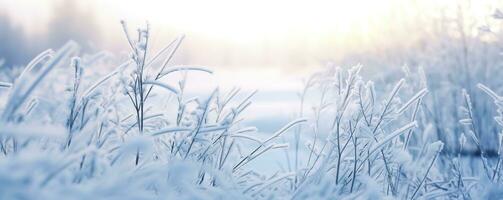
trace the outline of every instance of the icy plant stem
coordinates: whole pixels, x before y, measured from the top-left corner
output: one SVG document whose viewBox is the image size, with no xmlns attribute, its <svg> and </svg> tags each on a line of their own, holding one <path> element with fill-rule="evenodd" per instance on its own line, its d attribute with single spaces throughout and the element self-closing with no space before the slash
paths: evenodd
<svg viewBox="0 0 503 200">
<path fill-rule="evenodd" d="M 439 154 L 441 149 L 437 151 L 428 168 L 425 174 L 421 180 L 419 184 L 416 188 L 411 197 L 411 200 L 413 200 L 416 195 L 421 188 L 422 185 L 425 181 L 428 175 L 436 160 Z"/>
</svg>

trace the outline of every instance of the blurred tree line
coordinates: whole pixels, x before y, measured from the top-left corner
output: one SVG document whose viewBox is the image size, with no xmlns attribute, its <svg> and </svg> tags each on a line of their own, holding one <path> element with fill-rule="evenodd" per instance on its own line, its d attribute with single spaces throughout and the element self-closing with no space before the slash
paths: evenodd
<svg viewBox="0 0 503 200">
<path fill-rule="evenodd" d="M 28 36 L 28 33 L 20 26 L 13 24 L 11 19 L 7 15 L 0 13 L 0 55 L 5 67 L 14 67 L 27 64 L 32 57 L 44 50 L 48 48 L 56 49 L 69 40 L 73 40 L 77 42 L 81 45 L 81 51 L 88 52 L 99 49 L 96 44 L 100 44 L 100 29 L 92 13 L 79 9 L 74 0 L 58 1 L 53 7 L 52 15 L 45 31 L 36 33 L 32 36 Z"/>
</svg>

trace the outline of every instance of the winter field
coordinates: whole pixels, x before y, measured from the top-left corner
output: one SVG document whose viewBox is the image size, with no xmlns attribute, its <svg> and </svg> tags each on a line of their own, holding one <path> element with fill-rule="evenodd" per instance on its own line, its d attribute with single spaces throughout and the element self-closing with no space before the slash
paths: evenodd
<svg viewBox="0 0 503 200">
<path fill-rule="evenodd" d="M 442 32 L 427 39 L 435 48 L 412 52 L 400 67 L 375 68 L 357 64 L 344 66 L 329 64 L 314 73 L 304 73 L 302 79 L 283 87 L 259 70 L 237 73 L 189 63 L 173 64 L 173 60 L 183 49 L 179 47 L 190 38 L 183 35 L 174 38 L 161 47 L 153 50 L 152 31 L 155 24 L 131 28 L 125 20 L 120 23 L 126 55 L 116 55 L 99 51 L 91 54 L 81 52 L 81 45 L 71 40 L 59 48 L 42 51 L 23 66 L 9 66 L 0 60 L 0 199 L 232 199 L 503 199 L 503 102 L 502 11 L 487 14 L 496 25 L 481 25 Z M 367 63 L 383 63 L 386 58 L 369 52 Z M 260 84 L 259 89 L 234 87 L 234 83 Z"/>
</svg>

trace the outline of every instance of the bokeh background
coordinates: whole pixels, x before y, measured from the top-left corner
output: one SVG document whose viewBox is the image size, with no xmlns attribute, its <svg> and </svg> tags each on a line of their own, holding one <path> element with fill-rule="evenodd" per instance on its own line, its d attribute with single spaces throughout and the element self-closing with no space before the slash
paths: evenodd
<svg viewBox="0 0 503 200">
<path fill-rule="evenodd" d="M 160 48 L 180 33 L 187 36 L 177 60 L 222 68 L 248 68 L 279 69 L 284 73 L 297 73 L 330 61 L 339 65 L 348 65 L 360 63 L 366 65 L 401 65 L 405 63 L 415 64 L 421 62 L 418 56 L 410 55 L 433 48 L 439 43 L 434 40 L 443 36 L 461 37 L 458 32 L 463 31 L 469 36 L 480 34 L 475 28 L 493 23 L 491 13 L 503 3 L 499 1 L 480 0 L 476 1 L 440 0 L 361 0 L 345 1 L 341 0 L 327 1 L 320 0 L 308 1 L 264 0 L 248 1 L 217 0 L 212 2 L 191 0 L 185 1 L 157 0 L 136 1 L 132 0 L 90 0 L 86 1 L 64 0 L 0 0 L 0 33 L 2 44 L 0 50 L 8 65 L 21 65 L 38 52 L 47 48 L 56 48 L 71 39 L 79 42 L 86 51 L 92 52 L 104 49 L 113 52 L 127 50 L 119 21 L 124 18 L 133 28 L 147 22 L 151 25 L 153 36 L 153 48 Z"/>
</svg>

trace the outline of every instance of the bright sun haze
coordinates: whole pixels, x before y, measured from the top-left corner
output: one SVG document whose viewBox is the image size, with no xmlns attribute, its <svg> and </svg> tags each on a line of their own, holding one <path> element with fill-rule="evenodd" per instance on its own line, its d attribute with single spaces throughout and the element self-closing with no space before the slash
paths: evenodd
<svg viewBox="0 0 503 200">
<path fill-rule="evenodd" d="M 349 0 L 262 0 L 246 1 L 226 0 L 204 1 L 189 0 L 183 1 L 159 0 L 101 0 L 78 1 L 50 0 L 43 1 L 31 0 L 0 0 L 0 11 L 4 11 L 15 24 L 25 29 L 31 38 L 52 28 L 65 33 L 63 26 L 50 28 L 48 23 L 61 12 L 71 7 L 70 15 L 76 10 L 85 14 L 76 16 L 72 26 L 85 30 L 80 43 L 90 43 L 97 49 L 106 49 L 114 52 L 122 50 L 127 47 L 119 23 L 120 19 L 127 21 L 131 28 L 141 26 L 148 22 L 152 30 L 152 49 L 159 49 L 177 35 L 186 34 L 186 39 L 180 53 L 184 64 L 188 63 L 232 70 L 239 74 L 253 74 L 257 68 L 263 69 L 260 73 L 268 73 L 272 78 L 285 79 L 289 76 L 300 76 L 317 70 L 332 61 L 342 62 L 348 57 L 388 49 L 408 48 L 430 32 L 431 18 L 436 17 L 441 13 L 450 16 L 456 16 L 455 0 L 425 0 L 421 1 L 409 0 Z M 485 3 L 471 5 L 475 17 L 483 19 L 488 13 L 487 6 L 493 4 L 491 1 L 481 0 Z M 78 34 L 73 33 L 68 39 L 80 39 L 74 37 Z M 249 82 L 253 82 L 254 76 L 249 76 Z M 357 62 L 366 62 L 362 58 Z M 350 61 L 351 65 L 359 63 Z"/>
<path fill-rule="evenodd" d="M 220 0 L 214 1 L 165 1 L 153 0 L 139 1 L 127 0 L 125 1 L 112 1 L 107 4 L 111 7 L 116 7 L 120 15 L 139 19 L 143 18 L 148 19 L 154 24 L 168 25 L 185 30 L 241 42 L 250 42 L 258 40 L 262 37 L 275 37 L 280 38 L 290 34 L 337 32 L 347 32 L 357 24 L 363 25 L 371 17 L 381 17 L 390 10 L 386 1 L 359 0 L 349 1 L 336 0 L 332 1 L 315 0 L 311 1 L 290 1 L 286 0 L 270 1 L 265 0 L 247 1 Z"/>
</svg>

